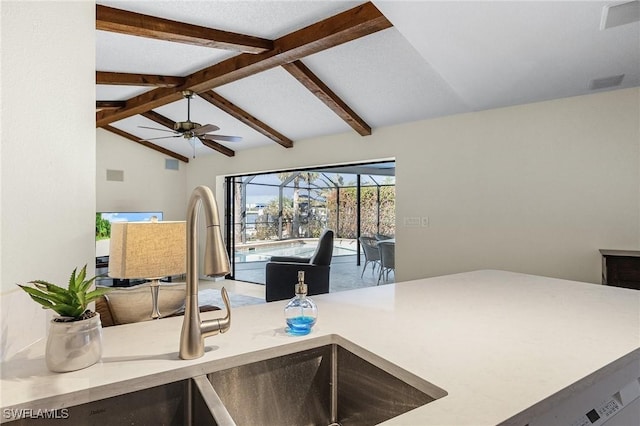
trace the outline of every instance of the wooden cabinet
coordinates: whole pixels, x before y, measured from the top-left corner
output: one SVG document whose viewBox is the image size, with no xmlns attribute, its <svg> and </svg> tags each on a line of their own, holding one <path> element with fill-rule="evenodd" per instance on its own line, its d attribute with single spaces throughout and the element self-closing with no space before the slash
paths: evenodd
<svg viewBox="0 0 640 426">
<path fill-rule="evenodd" d="M 602 256 L 602 283 L 606 285 L 635 289 L 640 290 L 640 251 L 630 250 L 610 250 L 600 249 Z"/>
</svg>

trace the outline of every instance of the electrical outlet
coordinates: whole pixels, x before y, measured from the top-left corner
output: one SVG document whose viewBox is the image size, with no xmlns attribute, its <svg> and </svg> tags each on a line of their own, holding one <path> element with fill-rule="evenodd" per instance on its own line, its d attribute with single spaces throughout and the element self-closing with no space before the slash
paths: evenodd
<svg viewBox="0 0 640 426">
<path fill-rule="evenodd" d="M 403 222 L 405 227 L 417 227 L 421 226 L 421 218 L 419 217 L 404 217 L 404 218 Z"/>
<path fill-rule="evenodd" d="M 429 220 L 428 216 L 425 216 L 421 218 L 421 226 L 424 227 L 428 227 L 429 225 Z"/>
</svg>

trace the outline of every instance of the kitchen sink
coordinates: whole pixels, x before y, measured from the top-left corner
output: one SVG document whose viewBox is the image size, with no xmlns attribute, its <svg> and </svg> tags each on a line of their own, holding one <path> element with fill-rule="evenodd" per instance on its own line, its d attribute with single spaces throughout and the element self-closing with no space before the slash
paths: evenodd
<svg viewBox="0 0 640 426">
<path fill-rule="evenodd" d="M 181 426 L 189 424 L 206 425 L 216 425 L 212 412 L 208 408 L 200 393 L 195 389 L 193 379 L 187 379 L 91 402 L 47 413 L 30 412 L 22 413 L 22 418 L 7 424 L 12 426 L 56 424 L 76 426 L 94 425 L 99 426 L 107 425 L 170 426 Z"/>
<path fill-rule="evenodd" d="M 169 426 L 198 425 L 296 425 L 371 425 L 380 423 L 447 395 L 444 390 L 416 376 L 336 335 L 308 340 L 213 362 L 209 365 L 217 368 L 215 372 L 203 365 L 197 369 L 208 373 L 177 381 L 58 410 L 55 414 L 59 419 L 24 418 L 8 423 L 12 425 L 40 425 L 52 422 L 67 425 L 165 425 Z"/>
<path fill-rule="evenodd" d="M 426 404 L 446 395 L 445 391 L 352 344 L 348 350 L 337 342 L 241 365 L 212 373 L 207 376 L 233 420 L 239 425 L 374 425 Z"/>
</svg>

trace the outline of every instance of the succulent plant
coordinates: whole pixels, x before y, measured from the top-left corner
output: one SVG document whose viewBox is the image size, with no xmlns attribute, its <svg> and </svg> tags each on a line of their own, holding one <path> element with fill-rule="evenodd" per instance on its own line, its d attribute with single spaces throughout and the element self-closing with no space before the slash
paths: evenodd
<svg viewBox="0 0 640 426">
<path fill-rule="evenodd" d="M 86 280 L 86 264 L 78 274 L 75 268 L 70 277 L 67 289 L 43 280 L 36 280 L 28 282 L 35 287 L 18 284 L 33 300 L 42 305 L 44 309 L 52 309 L 62 317 L 67 317 L 69 321 L 80 320 L 92 317 L 94 313 L 87 309 L 88 304 L 108 292 L 110 288 L 97 288 L 92 291 L 89 290 L 96 277 Z"/>
</svg>

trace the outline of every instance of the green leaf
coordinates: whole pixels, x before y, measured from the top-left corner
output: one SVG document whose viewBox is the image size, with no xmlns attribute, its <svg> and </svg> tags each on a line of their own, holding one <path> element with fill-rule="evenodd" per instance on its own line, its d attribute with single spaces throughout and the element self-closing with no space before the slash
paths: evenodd
<svg viewBox="0 0 640 426">
<path fill-rule="evenodd" d="M 22 285 L 17 285 L 21 288 L 31 296 L 35 296 L 41 299 L 49 300 L 50 298 L 48 294 L 42 291 L 35 288 L 30 287 Z"/>
<path fill-rule="evenodd" d="M 81 302 L 77 294 L 78 293 L 70 293 L 70 300 L 67 304 L 71 306 L 80 306 L 81 304 Z"/>
<path fill-rule="evenodd" d="M 85 293 L 87 292 L 94 281 L 97 277 L 94 277 L 87 281 L 85 281 L 83 282 L 78 291 Z"/>
<path fill-rule="evenodd" d="M 86 299 L 86 294 L 83 292 L 77 292 L 76 295 L 79 305 L 82 309 L 84 312 L 84 308 L 85 310 L 87 304 Z"/>
<path fill-rule="evenodd" d="M 71 275 L 69 280 L 68 287 L 69 291 L 73 293 L 77 290 L 75 289 L 76 277 L 76 273 L 77 269 L 78 268 L 74 269 Z"/>
<path fill-rule="evenodd" d="M 50 307 L 49 304 L 54 304 L 58 303 L 71 304 L 68 295 L 66 296 L 60 295 L 53 293 L 44 292 L 37 289 L 25 286 L 19 286 L 32 297 L 36 297 L 38 298 L 37 302 L 43 304 L 41 300 L 45 300 L 48 302 L 47 307 Z"/>
<path fill-rule="evenodd" d="M 51 293 L 47 293 L 47 299 L 54 303 L 60 303 L 69 304 L 70 302 L 69 297 L 67 297 Z"/>
<path fill-rule="evenodd" d="M 94 290 L 90 292 L 86 295 L 86 302 L 89 303 L 102 296 L 112 290 L 110 289 L 112 288 L 99 287 Z"/>
<path fill-rule="evenodd" d="M 30 294 L 28 295 L 35 301 L 40 304 L 41 304 L 44 309 L 51 309 L 53 308 L 54 304 L 48 300 L 40 298 L 40 297 Z"/>
<path fill-rule="evenodd" d="M 80 307 L 63 304 L 57 304 L 51 308 L 58 314 L 63 316 L 76 317 L 81 316 L 84 311 Z"/>
<path fill-rule="evenodd" d="M 81 285 L 84 281 L 86 276 L 86 271 L 87 265 L 85 264 L 84 266 L 77 277 L 76 276 L 75 285 L 76 291 L 78 291 L 79 290 Z"/>
<path fill-rule="evenodd" d="M 68 290 L 42 280 L 29 282 L 34 284 L 38 289 L 45 290 L 51 295 L 51 298 L 55 298 L 65 303 L 69 303 L 73 300 Z"/>
<path fill-rule="evenodd" d="M 43 280 L 34 280 L 29 282 L 30 284 L 34 284 L 36 287 L 40 288 L 44 286 L 45 287 L 51 285 L 55 285 L 53 284 Z"/>
</svg>

